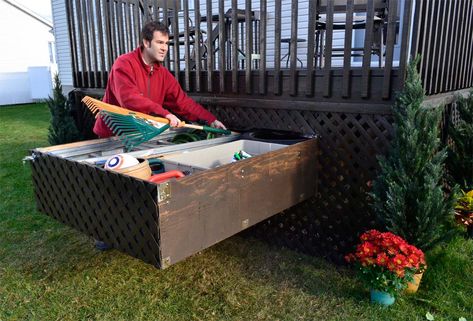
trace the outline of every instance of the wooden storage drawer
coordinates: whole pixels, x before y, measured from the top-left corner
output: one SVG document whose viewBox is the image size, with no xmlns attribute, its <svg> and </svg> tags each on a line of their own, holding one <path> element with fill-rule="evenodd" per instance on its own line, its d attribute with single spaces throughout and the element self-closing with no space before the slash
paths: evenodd
<svg viewBox="0 0 473 321">
<path fill-rule="evenodd" d="M 188 176 L 158 184 L 103 169 L 99 164 L 111 154 L 123 152 L 123 148 L 117 140 L 96 140 L 33 150 L 30 160 L 38 209 L 60 221 L 82 232 L 111 244 L 115 248 L 160 268 L 164 268 L 239 232 L 314 195 L 316 190 L 318 142 L 317 137 L 292 145 L 286 145 L 240 140 L 238 135 L 210 140 L 170 146 L 155 146 L 131 152 L 134 157 L 159 156 L 167 169 L 182 169 L 187 171 Z M 251 153 L 253 157 L 234 162 L 230 161 L 234 153 L 241 149 Z"/>
</svg>

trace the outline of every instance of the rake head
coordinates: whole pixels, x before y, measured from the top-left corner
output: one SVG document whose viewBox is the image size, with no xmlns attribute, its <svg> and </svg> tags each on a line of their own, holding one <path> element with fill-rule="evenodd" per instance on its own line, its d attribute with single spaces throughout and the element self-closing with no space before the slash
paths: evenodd
<svg viewBox="0 0 473 321">
<path fill-rule="evenodd" d="M 97 116 L 99 111 L 104 111 L 111 112 L 117 114 L 123 115 L 127 115 L 134 114 L 135 118 L 139 118 L 147 120 L 151 120 L 156 122 L 165 123 L 170 122 L 165 118 L 157 117 L 148 115 L 140 112 L 134 111 L 121 107 L 106 103 L 88 96 L 84 96 L 82 101 L 91 112 Z"/>
<path fill-rule="evenodd" d="M 156 123 L 140 118 L 136 117 L 132 114 L 126 115 L 117 114 L 109 111 L 101 110 L 99 113 L 105 123 L 112 131 L 124 144 L 126 149 L 128 150 L 150 140 L 171 127 L 168 123 L 158 128 Z"/>
</svg>

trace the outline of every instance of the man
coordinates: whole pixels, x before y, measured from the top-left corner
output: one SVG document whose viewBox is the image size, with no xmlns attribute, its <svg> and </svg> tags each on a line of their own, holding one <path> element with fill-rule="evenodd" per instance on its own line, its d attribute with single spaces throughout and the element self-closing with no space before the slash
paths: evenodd
<svg viewBox="0 0 473 321">
<path fill-rule="evenodd" d="M 141 32 L 141 45 L 133 51 L 118 57 L 112 67 L 103 99 L 104 102 L 148 114 L 154 114 L 168 119 L 171 126 L 176 127 L 180 125 L 181 121 L 175 114 L 181 116 L 190 121 L 202 121 L 216 128 L 226 129 L 224 125 L 211 113 L 187 96 L 175 78 L 162 64 L 168 51 L 169 41 L 169 29 L 160 22 L 154 21 L 146 23 Z M 97 118 L 93 131 L 102 138 L 114 135 L 101 118 Z"/>
<path fill-rule="evenodd" d="M 224 125 L 211 113 L 187 96 L 174 77 L 162 64 L 168 51 L 169 39 L 169 29 L 158 21 L 147 22 L 141 32 L 141 45 L 132 52 L 122 55 L 117 59 L 112 67 L 103 99 L 104 102 L 148 114 L 155 114 L 168 119 L 171 126 L 176 128 L 181 122 L 174 112 L 191 121 L 203 121 L 215 128 L 226 129 Z M 95 122 L 94 131 L 101 138 L 112 136 L 112 132 L 99 116 Z M 95 240 L 95 247 L 100 250 L 107 250 L 111 247 L 103 241 Z M 173 112 L 168 111 L 164 106 L 171 108 Z"/>
</svg>

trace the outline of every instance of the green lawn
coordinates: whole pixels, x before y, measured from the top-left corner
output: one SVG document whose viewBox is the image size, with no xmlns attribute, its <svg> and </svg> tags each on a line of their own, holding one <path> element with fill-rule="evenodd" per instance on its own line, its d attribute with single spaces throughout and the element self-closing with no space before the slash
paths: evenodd
<svg viewBox="0 0 473 321">
<path fill-rule="evenodd" d="M 461 317 L 473 321 L 473 242 L 459 237 L 444 247 L 439 247 L 428 253 L 429 266 L 418 293 L 413 296 L 401 296 L 391 308 L 378 307 L 369 303 L 367 290 L 361 287 L 350 270 L 335 266 L 321 259 L 306 256 L 287 250 L 274 247 L 256 240 L 235 236 L 163 271 L 116 251 L 100 252 L 94 249 L 92 241 L 87 237 L 36 211 L 29 166 L 21 161 L 30 148 L 47 146 L 48 110 L 44 104 L 0 107 L 0 320 L 290 320 L 426 320 L 426 313 L 431 313 L 436 320 L 457 320 Z"/>
</svg>

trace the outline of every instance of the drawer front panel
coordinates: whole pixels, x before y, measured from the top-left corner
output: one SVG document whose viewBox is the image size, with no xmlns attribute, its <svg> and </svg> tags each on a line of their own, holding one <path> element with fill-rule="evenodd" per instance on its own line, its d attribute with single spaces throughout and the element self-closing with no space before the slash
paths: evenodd
<svg viewBox="0 0 473 321">
<path fill-rule="evenodd" d="M 161 254 L 167 265 L 175 263 L 284 210 L 314 195 L 316 191 L 317 178 L 317 140 L 313 139 L 278 150 L 192 175 L 169 183 L 171 192 L 168 201 L 159 203 L 161 238 Z"/>
</svg>

